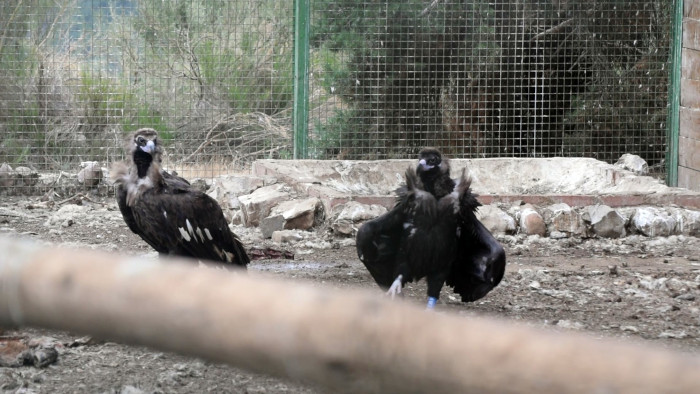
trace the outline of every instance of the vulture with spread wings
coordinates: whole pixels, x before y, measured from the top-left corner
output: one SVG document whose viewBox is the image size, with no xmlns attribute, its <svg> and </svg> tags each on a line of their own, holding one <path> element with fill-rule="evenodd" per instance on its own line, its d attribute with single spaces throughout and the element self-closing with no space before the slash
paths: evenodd
<svg viewBox="0 0 700 394">
<path fill-rule="evenodd" d="M 129 143 L 130 166 L 120 162 L 114 166 L 112 176 L 117 186 L 117 201 L 123 217 L 128 227 L 162 255 L 169 254 L 237 265 L 244 267 L 249 263 L 249 258 L 237 236 L 230 231 L 228 224 L 218 203 L 208 195 L 191 187 L 185 179 L 161 170 L 160 166 L 162 150 L 156 130 L 144 128 L 136 131 Z"/>
<path fill-rule="evenodd" d="M 504 275 L 506 259 L 504 249 L 476 217 L 475 211 L 480 205 L 470 188 L 471 180 L 464 171 L 458 180 L 451 179 L 448 159 L 443 159 L 438 149 L 426 148 L 420 152 L 419 164 L 416 169 L 409 168 L 406 173 L 406 186 L 399 189 L 397 202 L 393 209 L 381 216 L 365 223 L 358 232 L 356 242 L 358 255 L 376 282 L 392 296 L 400 294 L 405 283 L 426 277 L 429 309 L 434 308 L 444 284 L 452 287 L 465 303 L 480 299 L 498 285 Z"/>
</svg>

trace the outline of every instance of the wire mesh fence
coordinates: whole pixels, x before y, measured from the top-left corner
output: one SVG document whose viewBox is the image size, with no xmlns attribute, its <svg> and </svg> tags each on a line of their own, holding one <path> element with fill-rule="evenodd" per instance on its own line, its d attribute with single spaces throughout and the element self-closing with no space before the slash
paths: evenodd
<svg viewBox="0 0 700 394">
<path fill-rule="evenodd" d="M 319 157 L 372 158 L 406 157 L 414 154 L 421 145 L 436 145 L 455 157 L 519 157 L 586 156 L 614 162 L 623 153 L 639 154 L 660 172 L 664 157 L 667 109 L 668 50 L 670 42 L 670 2 L 615 0 L 594 1 L 576 0 L 405 1 L 397 2 L 318 0 L 314 2 L 312 27 L 315 63 L 313 86 L 315 102 L 312 153 Z"/>
<path fill-rule="evenodd" d="M 48 187 L 63 171 L 66 176 L 79 172 L 81 163 L 96 161 L 103 166 L 122 158 L 126 135 L 141 127 L 155 127 L 166 147 L 166 164 L 187 176 L 211 176 L 258 157 L 284 157 L 290 150 L 290 111 L 292 100 L 292 55 L 293 33 L 292 5 L 288 2 L 237 1 L 85 0 L 58 2 L 47 0 L 14 0 L 0 4 L 0 131 L 3 137 L 0 149 L 0 163 L 31 169 L 29 178 L 15 180 L 16 187 L 40 184 Z M 47 173 L 53 176 L 39 182 L 38 177 Z"/>
<path fill-rule="evenodd" d="M 521 157 L 586 156 L 614 162 L 622 153 L 635 153 L 647 160 L 655 173 L 663 173 L 667 112 L 671 3 L 661 0 L 579 0 L 403 1 L 310 0 L 308 154 L 310 158 L 372 159 L 413 157 L 420 147 L 434 144 L 453 157 Z M 212 0 L 77 0 L 58 2 L 50 0 L 13 0 L 0 3 L 0 165 L 0 185 L 5 190 L 48 190 L 61 179 L 73 179 L 81 168 L 94 161 L 102 168 L 122 158 L 126 135 L 141 127 L 154 127 L 166 145 L 166 166 L 187 177 L 209 177 L 241 168 L 256 158 L 292 158 L 294 3 L 290 1 Z"/>
</svg>

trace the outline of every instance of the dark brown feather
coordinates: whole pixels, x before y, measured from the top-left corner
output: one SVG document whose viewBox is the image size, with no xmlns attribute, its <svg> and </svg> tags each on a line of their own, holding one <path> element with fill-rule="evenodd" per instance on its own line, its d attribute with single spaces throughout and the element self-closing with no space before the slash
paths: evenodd
<svg viewBox="0 0 700 394">
<path fill-rule="evenodd" d="M 123 217 L 128 227 L 161 254 L 169 254 L 216 261 L 243 266 L 249 264 L 249 259 L 239 239 L 228 229 L 228 224 L 218 203 L 208 195 L 191 187 L 185 179 L 161 170 L 160 163 L 162 150 L 154 129 L 140 129 L 134 135 L 128 150 L 131 154 L 131 166 L 117 164 L 113 166 L 113 177 L 117 186 L 117 201 Z"/>
<path fill-rule="evenodd" d="M 364 224 L 358 232 L 356 242 L 358 255 L 378 284 L 387 289 L 400 273 L 406 282 L 426 277 L 428 284 L 428 296 L 438 298 L 440 289 L 445 283 L 452 287 L 461 297 L 463 301 L 474 301 L 484 296 L 501 281 L 505 268 L 505 253 L 502 247 L 476 217 L 475 211 L 480 204 L 471 190 L 471 180 L 465 168 L 457 182 L 449 177 L 449 164 L 435 148 L 427 148 L 421 151 L 419 167 L 406 171 L 406 186 L 398 190 L 399 197 L 394 208 L 385 214 Z"/>
</svg>

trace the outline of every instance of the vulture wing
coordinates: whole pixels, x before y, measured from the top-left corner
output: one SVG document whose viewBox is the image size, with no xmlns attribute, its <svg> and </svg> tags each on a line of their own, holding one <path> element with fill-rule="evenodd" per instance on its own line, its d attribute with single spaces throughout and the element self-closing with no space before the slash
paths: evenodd
<svg viewBox="0 0 700 394">
<path fill-rule="evenodd" d="M 166 171 L 161 171 L 161 174 L 165 183 L 171 187 L 175 187 L 183 189 L 187 189 L 191 186 L 189 182 L 185 179 L 177 175 L 175 175 Z"/>
<path fill-rule="evenodd" d="M 445 278 L 439 274 L 449 268 L 454 251 L 452 238 L 455 231 L 454 211 L 449 195 L 438 202 L 433 195 L 423 189 L 414 170 L 409 168 L 406 174 L 407 186 L 398 190 L 399 198 L 394 208 L 385 214 L 364 224 L 358 232 L 356 242 L 359 257 L 377 283 L 384 288 L 390 287 L 400 273 L 404 282 L 419 279 L 425 276 L 436 276 L 439 283 L 438 292 Z"/>
<path fill-rule="evenodd" d="M 179 181 L 166 181 L 166 186 L 161 193 L 156 193 L 155 189 L 147 190 L 131 210 L 140 230 L 139 235 L 156 249 L 161 250 L 156 245 L 161 246 L 167 253 L 246 266 L 250 262 L 239 239 L 229 230 L 227 222 L 219 205 L 210 197 L 204 193 L 183 187 L 172 187 L 173 182 L 179 186 Z"/>
<path fill-rule="evenodd" d="M 506 261 L 504 249 L 500 244 L 476 217 L 475 211 L 480 205 L 470 190 L 470 182 L 461 182 L 457 187 L 462 189 L 460 195 L 460 207 L 457 237 L 457 247 L 455 259 L 450 273 L 445 283 L 453 287 L 455 292 L 459 294 L 463 302 L 472 302 L 483 297 L 499 284 L 504 275 Z"/>
<path fill-rule="evenodd" d="M 125 222 L 130 230 L 134 233 L 138 235 L 159 253 L 163 254 L 167 254 L 168 252 L 167 244 L 165 244 L 156 237 L 149 237 L 142 231 L 131 207 L 127 206 L 127 192 L 125 188 L 120 185 L 117 189 L 117 200 L 120 211 Z"/>
<path fill-rule="evenodd" d="M 405 221 L 404 206 L 404 201 L 400 200 L 392 210 L 363 224 L 356 235 L 356 244 L 358 256 L 377 283 L 383 288 L 388 288 L 395 279 L 398 263 L 397 255 L 401 247 L 403 227 Z"/>
<path fill-rule="evenodd" d="M 138 235 L 152 247 L 161 254 L 169 254 L 168 246 L 169 242 L 163 240 L 156 236 L 150 236 L 142 230 L 134 215 L 133 209 L 127 205 L 127 189 L 122 185 L 118 185 L 116 192 L 118 205 L 123 218 L 129 229 L 134 233 Z M 173 193 L 183 193 L 189 190 L 190 186 L 189 182 L 183 178 L 169 173 L 165 171 L 161 171 L 165 185 L 165 188 Z"/>
<path fill-rule="evenodd" d="M 127 192 L 125 188 L 120 185 L 117 188 L 117 200 L 119 208 L 124 220 L 131 231 L 139 235 L 139 230 L 131 208 L 129 208 L 126 201 L 127 197 Z"/>
</svg>

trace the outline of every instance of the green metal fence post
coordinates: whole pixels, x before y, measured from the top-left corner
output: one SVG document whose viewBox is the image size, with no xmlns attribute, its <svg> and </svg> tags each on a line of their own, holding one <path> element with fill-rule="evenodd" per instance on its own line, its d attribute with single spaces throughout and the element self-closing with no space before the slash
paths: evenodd
<svg viewBox="0 0 700 394">
<path fill-rule="evenodd" d="M 293 107 L 294 159 L 303 159 L 307 157 L 308 117 L 308 103 L 309 81 L 308 71 L 309 49 L 309 33 L 310 13 L 309 0 L 295 0 L 294 9 L 294 102 Z"/>
<path fill-rule="evenodd" d="M 678 183 L 678 165 L 680 117 L 680 94 L 682 53 L 682 30 L 683 8 L 683 0 L 674 0 L 671 53 L 670 64 L 669 87 L 669 98 L 668 133 L 666 163 L 667 163 L 666 180 L 667 185 L 676 187 Z"/>
</svg>

